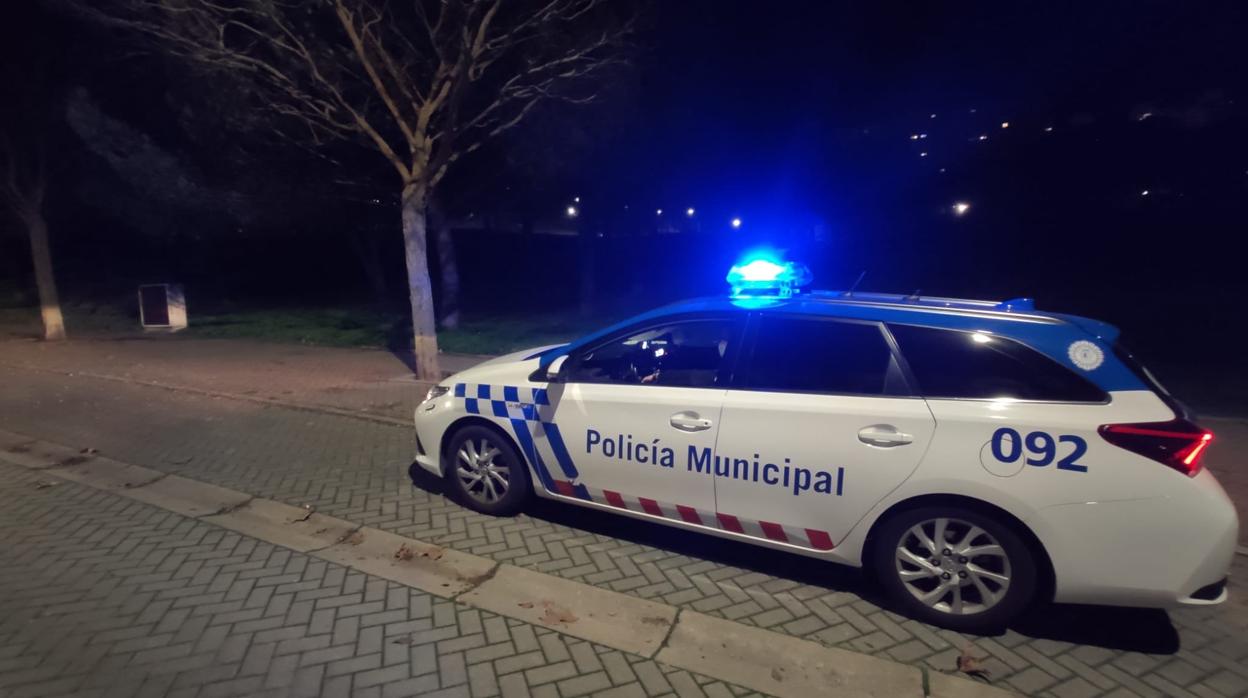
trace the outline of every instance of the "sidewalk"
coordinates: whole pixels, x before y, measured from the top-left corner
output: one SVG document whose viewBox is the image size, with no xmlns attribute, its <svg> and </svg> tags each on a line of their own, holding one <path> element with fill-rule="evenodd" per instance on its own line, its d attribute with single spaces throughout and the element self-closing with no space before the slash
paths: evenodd
<svg viewBox="0 0 1248 698">
<path fill-rule="evenodd" d="M 3 617 L 19 637 L 0 642 L 1 652 L 27 665 L 7 673 L 0 664 L 0 686 L 14 686 L 17 694 L 62 693 L 162 681 L 178 695 L 339 694 L 419 695 L 524 696 L 534 692 L 552 695 L 653 696 L 675 691 L 682 696 L 740 695 L 752 690 L 787 698 L 826 694 L 881 698 L 1004 698 L 1009 694 L 971 680 L 836 649 L 478 557 L 268 500 L 0 431 L 0 477 L 18 490 L 0 494 L 0 506 L 16 515 L 0 521 L 12 548 L 1 554 L 0 587 L 11 586 L 0 605 L 15 604 Z M 63 486 L 58 498 L 26 501 L 20 489 L 45 490 Z M 65 576 L 63 566 L 89 540 L 91 552 Z M 67 511 L 66 499 L 91 503 L 92 511 Z M 135 499 L 146 507 L 123 507 L 117 498 Z M 104 496 L 93 496 L 75 485 L 96 488 Z M 152 509 L 163 509 L 177 516 L 161 518 Z M 109 531 L 120 519 L 128 531 Z M 277 652 L 282 643 L 299 656 Z"/>
<path fill-rule="evenodd" d="M 258 400 L 345 411 L 409 423 L 415 407 L 429 386 L 418 382 L 402 358 L 384 350 L 321 347 L 227 339 L 200 339 L 155 334 L 122 336 L 108 339 L 78 339 L 55 343 L 26 340 L 0 340 L 0 363 L 41 370 L 83 374 Z M 446 375 L 462 370 L 491 357 L 475 355 L 441 354 L 440 367 Z"/>
<path fill-rule="evenodd" d="M 191 519 L 0 461 L 0 531 L 6 543 L 0 547 L 0 696 L 319 696 L 469 698 L 599 695 L 605 698 L 687 695 L 730 697 L 757 693 L 645 657 L 567 636 L 550 627 L 510 619 L 196 519 Z"/>
</svg>

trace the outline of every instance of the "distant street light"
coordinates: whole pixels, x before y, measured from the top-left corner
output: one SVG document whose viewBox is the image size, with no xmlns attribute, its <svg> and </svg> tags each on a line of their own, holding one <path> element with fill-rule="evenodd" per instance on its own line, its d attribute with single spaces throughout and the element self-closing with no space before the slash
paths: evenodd
<svg viewBox="0 0 1248 698">
<path fill-rule="evenodd" d="M 663 214 L 663 210 L 661 208 L 656 210 L 656 215 L 660 216 Z"/>
<path fill-rule="evenodd" d="M 693 217 L 695 214 L 695 209 L 691 207 L 686 209 L 686 213 L 687 217 Z"/>
<path fill-rule="evenodd" d="M 970 208 L 970 204 L 966 202 L 956 202 L 952 207 L 953 212 L 957 216 L 963 216 L 968 212 Z"/>
<path fill-rule="evenodd" d="M 577 203 L 581 202 L 580 201 L 580 197 L 579 196 L 575 196 L 574 198 L 574 202 Z"/>
<path fill-rule="evenodd" d="M 1001 127 L 1003 129 L 1005 129 L 1009 127 L 1009 123 L 1008 121 L 1006 122 L 1002 122 Z"/>
<path fill-rule="evenodd" d="M 573 206 L 568 206 L 566 210 L 566 215 L 570 218 L 574 218 L 578 216 L 578 211 L 577 207 Z"/>
<path fill-rule="evenodd" d="M 742 224 L 742 220 L 740 218 L 734 217 L 731 222 L 732 228 L 736 229 L 740 228 Z"/>
</svg>

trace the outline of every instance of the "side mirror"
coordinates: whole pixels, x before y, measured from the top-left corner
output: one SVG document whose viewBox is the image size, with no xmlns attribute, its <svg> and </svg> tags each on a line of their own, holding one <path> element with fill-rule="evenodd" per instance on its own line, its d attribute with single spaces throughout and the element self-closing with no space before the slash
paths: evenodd
<svg viewBox="0 0 1248 698">
<path fill-rule="evenodd" d="M 567 355 L 556 357 L 546 369 L 545 374 L 545 379 L 549 382 L 558 382 L 563 379 L 561 375 L 563 367 L 568 359 Z"/>
</svg>

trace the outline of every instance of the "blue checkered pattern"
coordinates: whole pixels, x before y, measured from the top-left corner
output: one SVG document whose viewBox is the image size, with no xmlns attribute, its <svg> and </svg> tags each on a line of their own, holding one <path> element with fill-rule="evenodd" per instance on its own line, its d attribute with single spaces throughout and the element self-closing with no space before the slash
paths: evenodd
<svg viewBox="0 0 1248 698">
<path fill-rule="evenodd" d="M 454 397 L 463 399 L 467 413 L 506 419 L 511 424 L 517 440 L 525 456 L 548 491 L 554 492 L 557 488 L 538 447 L 537 438 L 544 438 L 565 478 L 574 482 L 579 476 L 557 424 L 544 418 L 538 407 L 550 407 L 549 395 L 546 388 L 457 383 L 454 387 Z M 583 485 L 575 485 L 577 496 L 588 497 Z M 549 417 L 550 409 L 542 410 Z"/>
<path fill-rule="evenodd" d="M 494 386 L 486 384 L 469 384 L 459 383 L 454 386 L 454 396 L 465 400 L 465 409 L 471 414 L 481 414 L 509 419 L 518 419 L 528 422 L 541 422 L 536 406 L 545 406 L 550 404 L 546 388 L 520 388 L 516 386 Z M 521 400 L 521 394 L 526 398 Z"/>
</svg>

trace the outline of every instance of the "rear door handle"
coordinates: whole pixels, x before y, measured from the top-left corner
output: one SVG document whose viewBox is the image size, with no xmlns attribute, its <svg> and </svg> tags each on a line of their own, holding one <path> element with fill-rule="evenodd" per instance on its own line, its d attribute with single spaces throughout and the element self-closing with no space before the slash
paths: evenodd
<svg viewBox="0 0 1248 698">
<path fill-rule="evenodd" d="M 865 427 L 858 432 L 858 439 L 868 445 L 880 447 L 891 447 L 909 444 L 914 441 L 913 435 L 900 432 L 894 425 L 878 424 Z"/>
<path fill-rule="evenodd" d="M 710 419 L 701 418 L 696 412 L 690 411 L 683 411 L 671 415 L 669 422 L 671 426 L 681 431 L 690 432 L 702 431 L 708 429 L 713 425 Z"/>
</svg>

